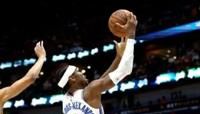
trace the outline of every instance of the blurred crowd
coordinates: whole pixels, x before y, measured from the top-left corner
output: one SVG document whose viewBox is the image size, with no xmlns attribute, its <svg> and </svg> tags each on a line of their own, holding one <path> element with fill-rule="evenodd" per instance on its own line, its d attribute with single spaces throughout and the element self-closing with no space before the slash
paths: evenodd
<svg viewBox="0 0 200 114">
<path fill-rule="evenodd" d="M 197 41 L 189 43 L 188 42 L 184 42 L 170 46 L 161 51 L 158 49 L 159 50 L 158 53 L 154 54 L 146 55 L 145 59 L 142 62 L 138 63 L 137 64 L 137 60 L 135 61 L 136 63 L 135 67 L 133 71 L 133 75 L 136 77 L 154 77 L 162 73 L 170 72 L 176 72 L 184 70 L 188 68 L 193 67 L 200 66 L 200 44 L 198 39 Z M 155 50 L 157 49 L 153 50 L 151 51 L 157 51 Z"/>
</svg>

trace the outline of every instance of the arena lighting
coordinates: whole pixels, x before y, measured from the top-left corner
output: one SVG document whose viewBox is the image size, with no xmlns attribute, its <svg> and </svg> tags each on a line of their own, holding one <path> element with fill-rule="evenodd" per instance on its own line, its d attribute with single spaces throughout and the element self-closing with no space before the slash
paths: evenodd
<svg viewBox="0 0 200 114">
<path fill-rule="evenodd" d="M 14 105 L 16 108 L 21 107 L 23 107 L 25 105 L 25 101 L 22 99 L 20 100 L 16 100 L 14 104 Z"/>
<path fill-rule="evenodd" d="M 88 64 L 87 69 L 91 69 L 91 66 L 89 65 Z"/>
<path fill-rule="evenodd" d="M 103 48 L 103 52 L 106 52 L 114 49 L 114 44 L 107 44 L 109 45 L 104 45 Z"/>
<path fill-rule="evenodd" d="M 70 53 L 67 55 L 67 59 L 70 60 L 76 58 L 76 53 L 72 52 L 74 53 Z"/>
<path fill-rule="evenodd" d="M 0 69 L 3 69 L 12 67 L 12 62 L 5 62 L 0 64 Z"/>
<path fill-rule="evenodd" d="M 135 82 L 131 81 L 130 81 L 126 83 L 122 83 L 120 86 L 120 91 L 124 92 L 126 90 L 133 89 L 135 86 L 136 85 Z"/>
<path fill-rule="evenodd" d="M 143 43 L 145 41 L 143 40 L 139 40 L 139 43 Z"/>
<path fill-rule="evenodd" d="M 174 80 L 177 81 L 181 79 L 187 78 L 186 77 L 186 72 L 182 71 L 181 72 L 173 73 L 174 72 L 161 74 L 160 75 L 156 77 L 156 79 L 155 83 L 159 85 L 159 84 L 167 82 L 174 81 Z M 188 74 L 187 73 L 187 77 L 191 79 L 196 78 L 200 78 L 200 67 L 196 68 L 192 68 L 187 70 Z"/>
<path fill-rule="evenodd" d="M 176 75 L 175 80 L 177 81 L 181 79 L 184 79 L 186 77 L 186 73 L 183 71 L 179 72 L 177 72 Z"/>
<path fill-rule="evenodd" d="M 47 104 L 47 98 L 41 97 L 39 99 L 33 98 L 31 102 L 31 104 L 32 106 L 43 105 Z"/>
<path fill-rule="evenodd" d="M 56 94 L 58 95 L 54 95 L 50 97 L 49 103 L 52 104 L 56 103 L 61 102 L 64 96 L 63 94 Z"/>
<path fill-rule="evenodd" d="M 7 103 L 6 101 L 3 107 L 4 108 L 11 108 L 13 103 L 11 101 L 7 101 Z"/>
<path fill-rule="evenodd" d="M 22 64 L 22 60 L 16 60 L 15 62 L 14 60 L 13 66 L 16 67 L 23 65 Z"/>
<path fill-rule="evenodd" d="M 60 54 L 58 55 L 53 55 L 52 58 L 53 63 L 54 62 L 62 60 L 64 60 L 66 56 L 64 54 Z"/>
<path fill-rule="evenodd" d="M 169 82 L 173 80 L 174 80 L 174 79 L 176 76 L 176 74 L 172 72 L 171 73 L 167 73 L 161 74 L 156 77 L 156 79 L 155 83 L 159 85 L 162 83 Z"/>
<path fill-rule="evenodd" d="M 136 37 L 138 40 L 142 40 L 146 41 L 155 39 L 164 38 L 166 37 L 175 35 L 189 32 L 197 30 L 200 30 L 200 20 L 193 22 L 177 26 L 166 29 L 160 31 L 154 32 L 140 36 Z"/>
<path fill-rule="evenodd" d="M 91 50 L 91 55 L 93 55 L 97 53 L 98 53 L 99 48 L 98 50 L 98 48 L 95 48 Z"/>
<path fill-rule="evenodd" d="M 141 80 L 139 80 L 137 85 L 140 89 L 141 88 L 146 85 L 148 85 L 148 81 L 146 77 L 145 79 Z"/>
<path fill-rule="evenodd" d="M 200 67 L 196 68 L 192 68 L 188 70 L 188 74 L 187 77 L 191 79 L 194 78 L 200 78 Z"/>
<path fill-rule="evenodd" d="M 89 51 L 85 50 L 81 52 L 78 52 L 78 58 L 82 58 L 86 56 L 89 56 Z"/>
<path fill-rule="evenodd" d="M 35 58 L 32 58 L 28 59 L 24 59 L 23 65 L 26 66 L 31 65 L 29 64 L 33 64 L 37 61 L 36 60 Z"/>
</svg>

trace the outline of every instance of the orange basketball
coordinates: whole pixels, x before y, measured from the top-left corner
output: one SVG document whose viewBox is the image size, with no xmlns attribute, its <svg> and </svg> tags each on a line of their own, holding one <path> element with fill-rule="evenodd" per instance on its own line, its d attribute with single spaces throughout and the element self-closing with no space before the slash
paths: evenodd
<svg viewBox="0 0 200 114">
<path fill-rule="evenodd" d="M 117 11 L 113 12 L 109 18 L 108 25 L 109 29 L 112 33 L 114 35 L 121 38 L 121 37 L 125 37 L 126 35 L 125 31 L 120 29 L 116 27 L 116 23 L 118 23 L 122 25 L 125 25 L 127 22 L 128 18 L 127 18 L 129 13 L 131 12 L 125 9 L 118 9 L 120 10 L 115 10 Z"/>
</svg>

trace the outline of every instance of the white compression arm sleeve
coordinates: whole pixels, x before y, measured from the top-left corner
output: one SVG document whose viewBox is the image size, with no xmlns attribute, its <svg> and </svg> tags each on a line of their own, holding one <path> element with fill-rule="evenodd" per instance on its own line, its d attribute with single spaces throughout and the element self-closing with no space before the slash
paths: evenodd
<svg viewBox="0 0 200 114">
<path fill-rule="evenodd" d="M 114 84 L 116 84 L 126 77 L 127 75 L 131 74 L 133 66 L 134 52 L 134 44 L 137 42 L 133 39 L 128 39 L 127 42 L 124 52 L 124 53 L 120 62 L 116 70 L 113 70 L 115 71 L 109 73 L 109 76 L 111 80 L 112 80 Z"/>
</svg>

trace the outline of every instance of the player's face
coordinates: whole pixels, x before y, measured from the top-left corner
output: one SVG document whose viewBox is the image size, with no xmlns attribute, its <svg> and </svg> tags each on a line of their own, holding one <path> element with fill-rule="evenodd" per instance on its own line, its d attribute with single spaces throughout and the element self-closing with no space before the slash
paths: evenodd
<svg viewBox="0 0 200 114">
<path fill-rule="evenodd" d="M 74 72 L 74 76 L 76 77 L 76 82 L 77 82 L 83 86 L 87 86 L 88 84 L 88 80 L 85 75 L 81 72 L 77 70 L 77 71 Z"/>
</svg>

